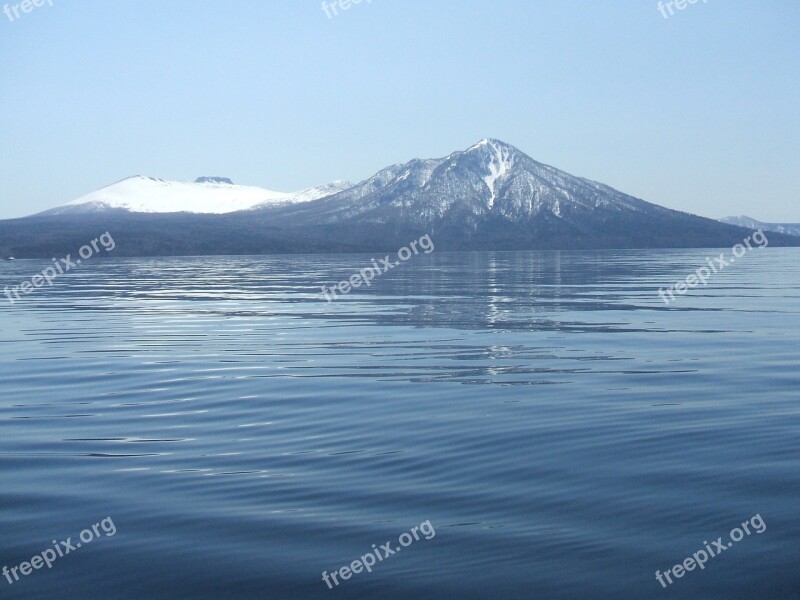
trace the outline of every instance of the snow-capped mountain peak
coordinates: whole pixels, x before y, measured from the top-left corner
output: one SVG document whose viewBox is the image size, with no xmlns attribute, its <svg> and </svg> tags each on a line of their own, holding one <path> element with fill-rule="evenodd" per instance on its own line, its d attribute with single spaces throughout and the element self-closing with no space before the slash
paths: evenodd
<svg viewBox="0 0 800 600">
<path fill-rule="evenodd" d="M 349 182 L 339 181 L 293 193 L 278 192 L 258 187 L 234 184 L 228 177 L 200 177 L 193 182 L 170 181 L 139 175 L 124 179 L 44 213 L 50 215 L 69 213 L 102 212 L 108 210 L 121 210 L 137 213 L 178 213 L 223 214 L 268 206 L 306 202 L 319 199 L 341 191 L 351 186 Z"/>
<path fill-rule="evenodd" d="M 511 145 L 493 138 L 485 138 L 464 150 L 436 159 L 417 159 L 385 168 L 370 178 L 338 194 L 318 209 L 308 206 L 316 223 L 331 223 L 358 218 L 368 222 L 409 222 L 431 226 L 438 222 L 458 223 L 466 227 L 476 227 L 478 222 L 489 217 L 517 223 L 543 218 L 575 221 L 589 218 L 596 211 L 626 212 L 630 211 L 657 216 L 666 210 L 594 182 L 574 176 L 536 161 Z"/>
</svg>

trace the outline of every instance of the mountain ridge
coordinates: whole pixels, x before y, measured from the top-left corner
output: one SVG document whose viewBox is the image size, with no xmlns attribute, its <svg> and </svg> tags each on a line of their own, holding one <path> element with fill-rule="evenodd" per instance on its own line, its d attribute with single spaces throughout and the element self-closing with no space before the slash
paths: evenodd
<svg viewBox="0 0 800 600">
<path fill-rule="evenodd" d="M 800 223 L 773 223 L 763 222 L 744 215 L 736 217 L 726 217 L 718 220 L 721 222 L 728 224 L 755 229 L 761 229 L 772 232 L 795 236 L 800 236 Z"/>
<path fill-rule="evenodd" d="M 213 181 L 182 183 L 143 177 L 129 178 L 45 213 L 11 221 L 0 221 L 0 253 L 20 257 L 58 254 L 95 236 L 97 229 L 112 231 L 117 241 L 116 255 L 170 255 L 352 252 L 392 250 L 425 233 L 434 237 L 437 250 L 525 250 L 694 247 L 732 247 L 753 231 L 653 204 L 597 182 L 573 175 L 537 161 L 510 144 L 488 137 L 472 146 L 440 158 L 416 159 L 391 165 L 356 184 L 340 181 L 290 194 L 237 185 L 213 177 Z M 771 245 L 800 245 L 800 238 L 776 232 L 770 235 Z M 182 201 L 158 205 L 158 193 L 168 194 L 177 190 Z M 216 193 L 228 199 L 224 212 L 212 204 Z M 164 212 L 177 207 L 187 210 Z"/>
<path fill-rule="evenodd" d="M 228 177 L 199 177 L 193 182 L 172 181 L 141 175 L 134 175 L 113 183 L 65 204 L 38 214 L 47 215 L 94 213 L 110 210 L 120 210 L 132 213 L 153 213 L 162 214 L 171 213 L 222 214 L 253 209 L 264 205 L 287 204 L 314 200 L 351 186 L 351 182 L 339 181 L 290 193 L 278 192 L 259 187 L 234 184 Z"/>
</svg>

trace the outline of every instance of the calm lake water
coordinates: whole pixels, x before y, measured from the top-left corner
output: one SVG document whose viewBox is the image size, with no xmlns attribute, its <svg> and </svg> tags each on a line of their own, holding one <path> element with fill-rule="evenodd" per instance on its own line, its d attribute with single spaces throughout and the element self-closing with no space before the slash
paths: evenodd
<svg viewBox="0 0 800 600">
<path fill-rule="evenodd" d="M 320 290 L 370 265 L 370 255 L 136 259 L 95 259 L 13 305 L 0 301 L 0 566 L 12 568 L 70 537 L 74 546 L 82 530 L 110 516 L 117 534 L 105 534 L 12 584 L 0 577 L 0 598 L 102 600 L 385 598 L 454 599 L 800 599 L 800 455 L 800 250 L 767 248 L 749 254 L 667 308 L 656 292 L 684 278 L 720 250 L 421 254 L 333 303 L 323 301 Z M 766 525 L 663 589 L 653 574 L 669 569 L 758 513 Z M 428 520 L 436 536 L 424 537 L 330 590 L 321 577 L 357 559 Z M 28 260 L 0 263 L 0 287 L 28 280 L 49 263 Z"/>
</svg>

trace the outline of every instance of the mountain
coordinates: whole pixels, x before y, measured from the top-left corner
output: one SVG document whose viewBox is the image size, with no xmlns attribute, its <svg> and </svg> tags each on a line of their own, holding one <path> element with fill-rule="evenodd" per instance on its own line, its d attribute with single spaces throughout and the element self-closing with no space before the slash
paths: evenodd
<svg viewBox="0 0 800 600">
<path fill-rule="evenodd" d="M 46 211 L 41 215 L 54 215 L 92 213 L 113 210 L 141 213 L 184 213 L 224 214 L 263 206 L 311 201 L 342 190 L 353 185 L 348 182 L 338 182 L 293 193 L 282 193 L 251 186 L 235 185 L 230 179 L 221 177 L 200 177 L 194 182 L 177 182 L 142 176 L 133 176 L 100 189 L 57 208 Z"/>
<path fill-rule="evenodd" d="M 629 196 L 601 184 L 577 177 L 535 161 L 512 146 L 496 140 L 484 139 L 474 146 L 441 159 L 415 160 L 386 168 L 372 177 L 333 196 L 324 203 L 306 206 L 291 212 L 292 217 L 302 216 L 305 221 L 318 224 L 344 222 L 373 223 L 406 222 L 428 227 L 446 224 L 458 225 L 474 231 L 486 222 L 499 220 L 515 224 L 557 220 L 563 225 L 576 225 L 601 215 L 627 212 L 648 216 L 655 219 L 668 217 L 675 212 Z"/>
<path fill-rule="evenodd" d="M 314 229 L 318 238 L 334 238 L 338 235 L 373 245 L 380 239 L 400 241 L 400 231 L 430 233 L 436 240 L 439 248 L 476 250 L 551 249 L 732 246 L 747 236 L 739 229 L 723 226 L 716 221 L 668 209 L 625 194 L 601 183 L 578 177 L 536 161 L 511 145 L 495 139 L 484 139 L 469 148 L 438 159 L 417 159 L 385 168 L 370 178 L 324 200 L 270 211 L 271 224 Z"/>
<path fill-rule="evenodd" d="M 800 236 L 800 224 L 789 224 L 767 223 L 761 222 L 746 216 L 740 216 L 736 217 L 727 217 L 719 220 L 721 222 L 757 230 L 762 229 L 765 231 L 775 232 L 788 235 Z"/>
<path fill-rule="evenodd" d="M 730 248 L 753 232 L 749 229 L 661 207 L 584 178 L 577 177 L 532 159 L 515 147 L 495 139 L 485 139 L 472 146 L 442 158 L 416 159 L 387 167 L 361 183 L 338 182 L 290 194 L 237 185 L 222 177 L 204 177 L 192 183 L 169 182 L 145 177 L 130 178 L 52 210 L 30 217 L 0 222 L 0 254 L 27 257 L 61 256 L 107 230 L 116 239 L 115 255 L 254 254 L 300 252 L 369 252 L 394 251 L 426 233 L 432 237 L 438 250 L 494 250 L 704 247 Z M 800 238 L 772 232 L 770 245 L 800 245 Z"/>
</svg>

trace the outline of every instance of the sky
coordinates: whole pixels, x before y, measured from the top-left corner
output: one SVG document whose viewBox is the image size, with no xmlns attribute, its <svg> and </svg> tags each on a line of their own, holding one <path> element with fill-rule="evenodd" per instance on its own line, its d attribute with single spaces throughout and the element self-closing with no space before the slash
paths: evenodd
<svg viewBox="0 0 800 600">
<path fill-rule="evenodd" d="M 135 0 L 47 0 L 27 13 L 13 7 L 22 0 L 0 1 L 10 12 L 0 18 L 0 218 L 20 217 L 57 206 L 136 173 L 185 182 L 202 175 L 228 177 L 239 183 L 288 192 L 340 179 L 361 181 L 385 166 L 415 158 L 441 157 L 490 136 L 510 143 L 537 160 L 663 206 L 714 218 L 743 214 L 764 221 L 800 223 L 800 3 L 795 0 L 699 0 L 664 17 L 656 0 L 495 0 L 364 0 L 345 9 L 323 9 L 321 0 Z"/>
</svg>

